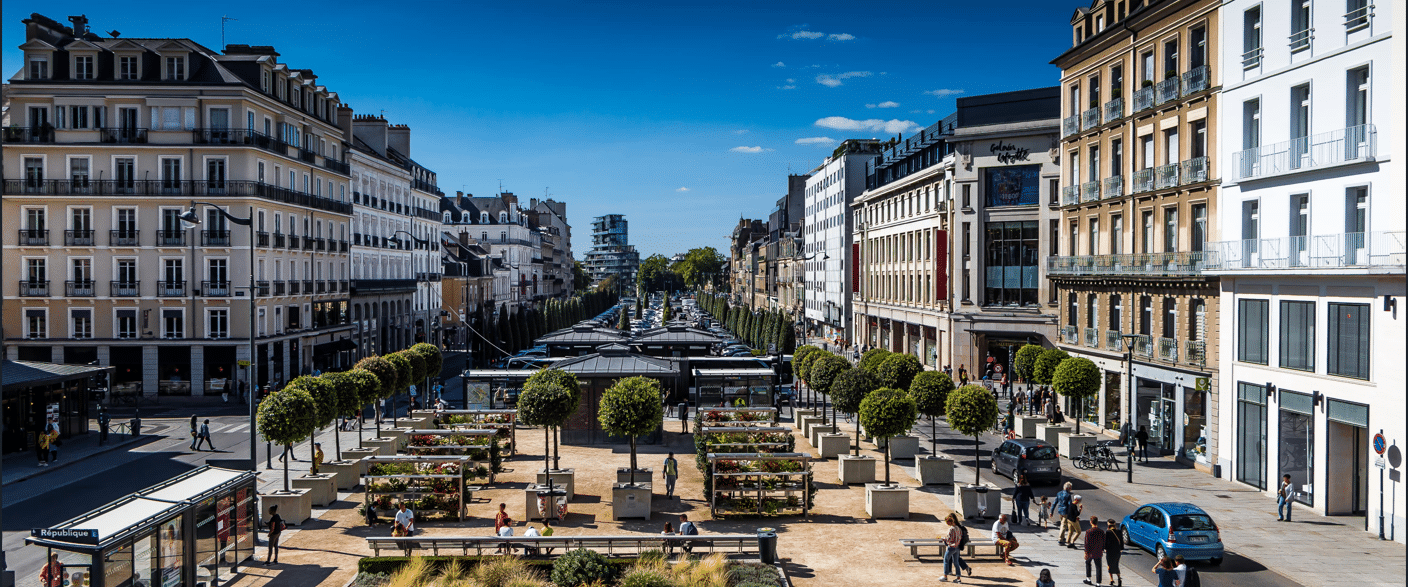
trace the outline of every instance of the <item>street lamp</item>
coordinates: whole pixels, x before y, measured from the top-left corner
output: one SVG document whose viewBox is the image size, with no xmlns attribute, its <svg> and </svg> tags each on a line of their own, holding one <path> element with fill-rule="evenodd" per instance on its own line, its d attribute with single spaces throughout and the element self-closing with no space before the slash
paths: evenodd
<svg viewBox="0 0 1408 587">
<path fill-rule="evenodd" d="M 1133 366 L 1133 342 L 1141 335 L 1133 334 L 1120 334 L 1125 345 L 1128 381 L 1127 391 L 1130 396 L 1130 407 L 1125 419 L 1126 433 L 1127 465 L 1127 483 L 1132 483 L 1134 435 L 1135 430 L 1134 423 L 1136 416 L 1137 399 L 1134 387 Z"/>
<path fill-rule="evenodd" d="M 425 342 L 430 344 L 431 320 L 431 288 L 429 284 L 429 272 L 430 268 L 428 263 L 426 269 L 427 282 L 426 295 L 426 300 L 424 328 Z M 406 231 L 402 230 L 396 230 L 390 240 L 400 245 L 401 240 L 395 237 L 399 234 L 404 234 L 411 239 L 411 241 L 418 245 L 425 246 L 429 251 L 429 239 L 421 239 Z M 423 382 L 426 388 L 424 396 L 429 402 L 430 394 L 430 390 L 427 382 Z"/>
<path fill-rule="evenodd" d="M 202 222 L 196 210 L 198 204 L 217 210 L 228 222 L 249 227 L 249 310 L 248 341 L 250 346 L 248 380 L 249 394 L 247 398 L 250 425 L 249 434 L 249 457 L 251 470 L 257 470 L 256 441 L 257 426 L 256 417 L 257 375 L 258 363 L 256 340 L 256 310 L 257 288 L 255 280 L 255 247 L 254 212 L 251 205 L 248 218 L 242 218 L 232 215 L 225 209 L 218 205 L 206 202 L 191 201 L 189 210 L 179 218 L 196 226 Z"/>
</svg>

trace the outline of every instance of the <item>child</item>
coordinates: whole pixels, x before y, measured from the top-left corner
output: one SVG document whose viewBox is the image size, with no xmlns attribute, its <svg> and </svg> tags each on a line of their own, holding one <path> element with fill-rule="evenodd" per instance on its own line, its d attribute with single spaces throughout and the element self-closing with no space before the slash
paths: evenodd
<svg viewBox="0 0 1408 587">
<path fill-rule="evenodd" d="M 1038 521 L 1040 526 L 1045 530 L 1048 526 L 1048 522 L 1051 511 L 1051 505 L 1046 496 L 1042 496 L 1039 501 L 1039 516 Z"/>
</svg>

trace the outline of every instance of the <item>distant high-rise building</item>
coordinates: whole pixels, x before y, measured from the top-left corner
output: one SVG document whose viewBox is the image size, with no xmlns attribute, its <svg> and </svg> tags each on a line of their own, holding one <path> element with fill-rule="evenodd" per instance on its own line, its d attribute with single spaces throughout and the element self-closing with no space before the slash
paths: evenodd
<svg viewBox="0 0 1408 587">
<path fill-rule="evenodd" d="M 592 224 L 592 249 L 586 254 L 586 267 L 594 285 L 611 275 L 617 276 L 619 283 L 634 283 L 640 261 L 639 254 L 632 245 L 628 245 L 628 223 L 623 214 L 610 214 L 594 218 Z"/>
</svg>

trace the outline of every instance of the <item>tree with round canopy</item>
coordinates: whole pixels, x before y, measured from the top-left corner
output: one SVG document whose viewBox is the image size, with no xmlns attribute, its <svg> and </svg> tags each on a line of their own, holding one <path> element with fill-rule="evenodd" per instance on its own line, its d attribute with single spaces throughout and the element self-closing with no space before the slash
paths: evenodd
<svg viewBox="0 0 1408 587">
<path fill-rule="evenodd" d="M 317 431 L 328 425 L 336 417 L 339 399 L 336 387 L 328 380 L 318 376 L 304 375 L 295 378 L 287 385 L 300 388 L 308 392 L 314 401 L 316 412 L 312 414 L 315 424 L 315 429 L 309 439 L 310 443 L 310 455 L 313 449 L 312 445 L 316 440 Z"/>
<path fill-rule="evenodd" d="M 936 429 L 937 417 L 945 414 L 947 398 L 955 388 L 953 381 L 947 374 L 939 371 L 924 371 L 915 376 L 909 388 L 909 393 L 915 401 L 919 413 L 930 418 L 931 428 L 932 454 L 937 455 L 937 438 Z"/>
<path fill-rule="evenodd" d="M 413 367 L 408 359 L 398 353 L 391 353 L 383 357 L 395 368 L 395 375 L 394 392 L 391 396 L 391 407 L 393 423 L 393 428 L 397 424 L 396 401 L 396 396 L 406 391 L 408 387 L 413 380 Z"/>
<path fill-rule="evenodd" d="M 903 390 L 907 390 L 910 386 L 914 377 L 925 370 L 917 358 L 912 355 L 903 353 L 891 353 L 880 364 L 876 372 L 880 383 L 883 387 Z"/>
<path fill-rule="evenodd" d="M 867 395 L 880 387 L 875 378 L 867 371 L 858 367 L 852 367 L 839 374 L 831 384 L 831 398 L 836 410 L 851 414 L 858 414 L 862 402 Z M 853 456 L 859 456 L 860 432 L 860 420 L 857 416 L 855 427 L 855 443 L 853 447 Z"/>
<path fill-rule="evenodd" d="M 813 389 L 824 396 L 829 396 L 831 386 L 838 375 L 851 367 L 848 361 L 830 352 L 822 351 L 816 359 L 811 363 L 808 382 Z M 826 412 L 825 406 L 823 406 L 823 425 L 830 425 L 831 421 Z"/>
<path fill-rule="evenodd" d="M 1016 375 L 1022 379 L 1030 383 L 1033 379 L 1033 370 L 1036 362 L 1039 357 L 1045 350 L 1041 345 L 1033 344 L 1026 344 L 1017 351 L 1014 361 L 1014 368 L 1017 372 Z"/>
<path fill-rule="evenodd" d="M 266 440 L 281 445 L 287 453 L 294 444 L 310 437 L 317 427 L 316 418 L 318 408 L 312 396 L 304 389 L 290 385 L 268 395 L 258 404 L 256 423 L 260 432 Z M 289 459 L 284 459 L 284 491 L 288 492 L 290 488 L 288 465 Z"/>
<path fill-rule="evenodd" d="M 391 362 L 380 356 L 371 356 L 361 359 L 353 368 L 367 371 L 377 378 L 378 384 L 378 393 L 374 401 L 390 398 L 395 393 L 397 378 L 397 369 Z M 376 421 L 378 436 L 380 432 L 381 408 L 378 402 Z"/>
<path fill-rule="evenodd" d="M 658 430 L 663 420 L 662 392 L 658 380 L 637 376 L 620 379 L 601 396 L 598 420 L 604 431 L 615 436 L 627 436 L 630 441 L 630 485 L 635 487 L 635 474 L 637 470 L 637 437 Z"/>
<path fill-rule="evenodd" d="M 373 404 L 382 397 L 381 392 L 381 383 L 377 376 L 367 369 L 353 368 L 343 373 L 356 385 L 358 410 L 369 404 Z M 359 423 L 359 446 L 361 446 L 362 436 L 362 429 Z"/>
<path fill-rule="evenodd" d="M 954 390 L 947 398 L 945 410 L 948 422 L 951 428 L 967 436 L 972 436 L 975 441 L 975 485 L 980 484 L 981 462 L 979 435 L 993 426 L 999 413 L 996 401 L 988 390 L 981 385 L 969 384 Z"/>
<path fill-rule="evenodd" d="M 865 351 L 860 358 L 859 365 L 869 371 L 874 375 L 878 376 L 880 366 L 892 353 L 884 349 L 878 348 L 872 348 Z"/>
<path fill-rule="evenodd" d="M 575 374 L 559 369 L 542 369 L 530 376 L 525 383 L 525 386 L 533 384 L 554 384 L 563 387 L 569 395 L 570 403 L 565 407 L 569 415 L 576 412 L 580 403 L 581 396 L 580 383 Z M 558 450 L 560 435 L 560 425 L 554 425 L 553 452 L 553 464 L 552 469 L 556 470 L 560 468 L 560 454 Z"/>
<path fill-rule="evenodd" d="M 811 361 L 817 358 L 813 355 L 822 349 L 811 345 L 803 345 L 795 350 L 793 354 L 793 368 L 794 378 L 808 384 L 809 370 Z M 810 401 L 812 391 L 808 385 L 808 396 Z"/>
<path fill-rule="evenodd" d="M 552 483 L 549 444 L 553 429 L 562 425 L 573 414 L 574 402 L 571 394 L 564 386 L 545 380 L 527 382 L 519 396 L 517 404 L 519 422 L 534 426 L 543 426 L 545 434 L 544 469 L 550 490 Z"/>
<path fill-rule="evenodd" d="M 860 404 L 859 420 L 869 433 L 879 439 L 886 439 L 905 434 L 912 428 L 917 419 L 917 408 L 913 399 L 904 391 L 890 388 L 880 388 L 868 394 Z M 885 486 L 892 486 L 889 470 L 891 443 L 885 442 Z"/>
<path fill-rule="evenodd" d="M 360 391 L 355 377 L 348 372 L 327 372 L 318 377 L 330 384 L 335 393 L 336 401 L 334 412 L 334 419 L 346 417 L 354 414 L 360 407 Z M 340 434 L 334 434 L 335 448 L 334 460 L 341 461 Z"/>
<path fill-rule="evenodd" d="M 1071 357 L 1064 350 L 1052 348 L 1043 350 L 1034 363 L 1032 371 L 1034 381 L 1042 385 L 1050 385 L 1056 369 L 1060 363 Z"/>
<path fill-rule="evenodd" d="M 1075 433 L 1080 434 L 1080 421 L 1082 417 L 1085 401 L 1098 395 L 1101 383 L 1101 373 L 1099 367 L 1091 360 L 1080 357 L 1073 357 L 1063 361 L 1058 365 L 1052 378 L 1052 386 L 1054 391 L 1059 394 L 1073 399 L 1077 401 L 1076 413 L 1073 418 L 1075 425 Z"/>
</svg>

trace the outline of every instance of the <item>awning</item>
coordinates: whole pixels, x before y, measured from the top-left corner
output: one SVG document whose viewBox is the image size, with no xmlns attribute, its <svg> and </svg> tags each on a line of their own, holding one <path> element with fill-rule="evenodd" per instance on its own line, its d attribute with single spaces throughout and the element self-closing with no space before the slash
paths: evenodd
<svg viewBox="0 0 1408 587">
<path fill-rule="evenodd" d="M 343 351 L 350 351 L 358 349 L 356 343 L 347 338 L 334 341 L 315 345 L 313 351 L 315 356 L 325 355 Z"/>
</svg>

